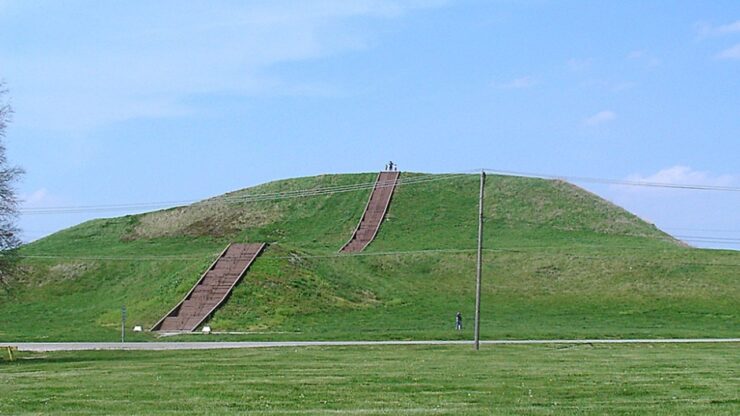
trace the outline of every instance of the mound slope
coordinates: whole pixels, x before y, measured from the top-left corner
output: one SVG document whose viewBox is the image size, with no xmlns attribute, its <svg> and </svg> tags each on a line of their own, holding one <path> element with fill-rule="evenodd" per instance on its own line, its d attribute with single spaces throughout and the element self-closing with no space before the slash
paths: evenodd
<svg viewBox="0 0 740 416">
<path fill-rule="evenodd" d="M 11 294 L 0 295 L 0 316 L 14 317 L 0 327 L 0 339 L 117 339 L 120 305 L 127 305 L 130 323 L 149 327 L 186 293 L 228 242 L 269 242 L 269 246 L 252 267 L 248 277 L 235 288 L 230 299 L 207 323 L 216 330 L 250 332 L 249 339 L 323 339 L 452 338 L 469 336 L 467 328 L 460 335 L 449 329 L 457 309 L 470 321 L 472 310 L 478 175 L 428 175 L 404 173 L 379 234 L 361 255 L 336 255 L 361 217 L 376 174 L 329 175 L 272 182 L 191 205 L 139 215 L 89 221 L 23 247 L 25 275 L 13 283 Z M 740 258 L 736 252 L 690 249 L 636 216 L 566 182 L 491 175 L 486 186 L 483 337 L 523 337 L 736 336 L 740 325 L 734 306 L 740 299 L 737 282 Z"/>
</svg>

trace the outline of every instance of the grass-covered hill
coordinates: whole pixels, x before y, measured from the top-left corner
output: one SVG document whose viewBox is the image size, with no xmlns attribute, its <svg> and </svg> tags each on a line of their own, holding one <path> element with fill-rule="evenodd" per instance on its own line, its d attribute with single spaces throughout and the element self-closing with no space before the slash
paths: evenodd
<svg viewBox="0 0 740 416">
<path fill-rule="evenodd" d="M 478 175 L 401 175 L 408 183 L 398 187 L 378 236 L 362 255 L 337 255 L 337 251 L 350 236 L 363 211 L 371 189 L 355 184 L 372 184 L 376 174 L 327 175 L 273 182 L 188 206 L 149 213 L 87 222 L 22 247 L 23 272 L 0 297 L 0 340 L 115 340 L 119 336 L 121 304 L 128 308 L 128 327 L 138 324 L 148 328 L 179 301 L 228 242 L 266 242 L 270 244 L 224 306 L 218 310 L 208 324 L 216 331 L 248 332 L 238 337 L 249 339 L 331 339 L 446 338 L 470 337 L 474 302 L 478 188 Z M 740 325 L 737 309 L 740 299 L 740 252 L 691 249 L 629 213 L 573 185 L 559 181 L 489 175 L 486 187 L 484 277 L 482 335 L 487 338 L 661 337 L 713 337 L 738 336 Z M 460 335 L 453 330 L 454 313 L 461 310 L 467 327 Z M 297 191 L 327 189 L 341 192 L 317 192 L 313 197 Z M 155 335 L 146 333 L 136 339 L 151 339 Z"/>
</svg>

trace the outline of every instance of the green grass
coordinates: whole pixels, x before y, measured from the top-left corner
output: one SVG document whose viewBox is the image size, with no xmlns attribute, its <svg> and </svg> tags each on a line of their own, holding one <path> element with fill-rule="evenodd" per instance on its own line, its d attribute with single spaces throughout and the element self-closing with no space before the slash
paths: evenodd
<svg viewBox="0 0 740 416">
<path fill-rule="evenodd" d="M 228 339 L 443 339 L 469 338 L 473 313 L 478 176 L 433 175 L 432 181 L 399 187 L 376 240 L 366 249 L 366 256 L 334 256 L 356 226 L 370 190 L 248 203 L 226 203 L 225 199 L 142 215 L 90 221 L 22 247 L 24 274 L 13 283 L 11 294 L 0 294 L 0 340 L 115 340 L 119 338 L 120 306 L 127 305 L 130 325 L 151 326 L 180 299 L 228 242 L 269 242 L 269 246 L 227 302 L 209 321 L 214 330 L 251 332 Z M 690 249 L 633 215 L 574 186 L 558 181 L 492 176 L 487 181 L 482 334 L 485 338 L 682 337 L 737 337 L 740 331 L 737 305 L 740 301 L 740 252 Z M 226 195 L 232 197 L 373 182 L 375 174 L 321 176 L 279 181 Z M 454 313 L 461 310 L 468 328 L 461 335 L 452 330 Z M 468 251 L 406 254 L 387 253 L 437 249 Z M 152 340 L 153 334 L 143 333 L 132 339 Z M 404 173 L 401 178 L 423 177 Z"/>
<path fill-rule="evenodd" d="M 469 415 L 491 414 L 512 415 L 602 414 L 617 415 L 734 415 L 740 413 L 740 368 L 736 344 L 696 345 L 560 345 L 484 347 L 476 353 L 467 346 L 345 347 L 160 352 L 84 352 L 22 353 L 16 362 L 0 361 L 0 414 L 149 414 L 156 415 L 191 414 L 261 414 L 272 415 L 317 414 L 407 415 L 414 414 Z"/>
</svg>

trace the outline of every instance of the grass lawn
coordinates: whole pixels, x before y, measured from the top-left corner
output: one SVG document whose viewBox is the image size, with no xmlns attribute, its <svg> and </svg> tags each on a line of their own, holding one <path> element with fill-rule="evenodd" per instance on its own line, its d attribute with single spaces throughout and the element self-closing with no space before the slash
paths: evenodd
<svg viewBox="0 0 740 416">
<path fill-rule="evenodd" d="M 17 362 L 0 361 L 0 414 L 219 414 L 230 413 L 279 415 L 308 414 L 447 414 L 452 415 L 515 414 L 539 415 L 564 414 L 734 415 L 740 413 L 740 363 L 737 344 L 696 345 L 598 345 L 486 346 L 476 353 L 467 346 L 328 347 L 203 351 L 141 352 L 102 351 L 90 352 L 21 353 Z"/>
</svg>

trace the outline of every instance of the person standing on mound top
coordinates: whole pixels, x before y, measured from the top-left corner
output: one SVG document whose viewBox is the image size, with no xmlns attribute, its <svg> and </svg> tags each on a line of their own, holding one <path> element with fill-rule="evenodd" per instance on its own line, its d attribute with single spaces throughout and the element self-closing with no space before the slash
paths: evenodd
<svg viewBox="0 0 740 416">
<path fill-rule="evenodd" d="M 455 327 L 458 331 L 462 330 L 462 317 L 461 312 L 457 312 L 455 319 Z"/>
</svg>

